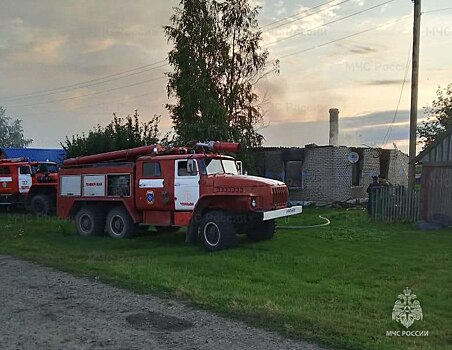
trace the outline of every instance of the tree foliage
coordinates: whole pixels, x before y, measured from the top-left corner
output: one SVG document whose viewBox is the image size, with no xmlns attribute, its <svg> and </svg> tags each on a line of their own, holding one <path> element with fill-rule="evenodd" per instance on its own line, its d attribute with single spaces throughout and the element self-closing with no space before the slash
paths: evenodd
<svg viewBox="0 0 452 350">
<path fill-rule="evenodd" d="M 432 107 L 425 107 L 425 113 L 427 116 L 427 121 L 424 121 L 420 127 L 418 125 L 417 132 L 421 140 L 424 144 L 424 149 L 433 142 L 444 132 L 452 130 L 452 84 L 449 84 L 445 89 L 438 88 L 437 93 L 437 98 L 432 103 Z"/>
<path fill-rule="evenodd" d="M 62 147 L 66 150 L 68 158 L 73 157 L 96 154 L 106 152 L 131 148 L 158 143 L 160 134 L 158 126 L 160 120 L 160 116 L 155 116 L 148 122 L 140 122 L 137 109 L 133 116 L 128 115 L 124 119 L 113 114 L 113 120 L 105 127 L 98 126 L 85 134 L 73 136 L 70 140 L 67 136 L 65 144 L 61 143 Z"/>
<path fill-rule="evenodd" d="M 258 97 L 254 89 L 255 84 L 265 75 L 264 70 L 267 63 L 268 51 L 260 48 L 261 36 L 257 20 L 258 8 L 252 8 L 247 0 L 218 1 L 214 0 L 180 0 L 180 7 L 175 9 L 175 13 L 171 18 L 171 25 L 165 27 L 165 32 L 170 42 L 174 43 L 174 47 L 169 53 L 169 62 L 175 70 L 168 74 L 169 78 L 167 87 L 169 96 L 175 97 L 175 103 L 167 105 L 173 121 L 173 127 L 181 144 L 196 140 L 221 140 L 241 143 L 244 148 L 260 146 L 264 138 L 255 130 L 263 121 L 263 116 L 258 104 Z M 278 70 L 276 64 L 271 71 Z"/>
<path fill-rule="evenodd" d="M 0 147 L 9 147 L 22 148 L 26 147 L 32 143 L 33 139 L 27 139 L 24 137 L 24 133 L 22 125 L 22 120 L 17 119 L 13 119 L 6 115 L 6 110 L 0 106 Z"/>
</svg>

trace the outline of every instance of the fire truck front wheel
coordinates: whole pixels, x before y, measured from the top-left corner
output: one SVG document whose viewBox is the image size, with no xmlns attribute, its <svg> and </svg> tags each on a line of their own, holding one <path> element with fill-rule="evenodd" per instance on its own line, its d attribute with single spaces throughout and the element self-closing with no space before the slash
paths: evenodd
<svg viewBox="0 0 452 350">
<path fill-rule="evenodd" d="M 77 231 L 79 235 L 84 236 L 89 236 L 101 234 L 104 232 L 105 224 L 105 216 L 102 210 L 93 206 L 84 206 L 78 211 L 75 217 L 75 222 Z"/>
<path fill-rule="evenodd" d="M 107 231 L 109 235 L 113 238 L 117 239 L 130 237 L 134 234 L 135 230 L 135 226 L 127 210 L 123 207 L 118 207 L 111 209 L 107 216 L 106 225 Z"/>
<path fill-rule="evenodd" d="M 247 235 L 250 240 L 256 241 L 269 240 L 273 238 L 275 231 L 276 228 L 276 224 L 275 220 L 270 220 L 268 221 L 264 221 L 256 224 L 249 228 Z"/>
<path fill-rule="evenodd" d="M 201 222 L 199 235 L 204 247 L 208 251 L 217 251 L 229 248 L 234 244 L 235 238 L 235 228 L 230 216 L 221 211 L 213 211 L 205 214 Z"/>
<path fill-rule="evenodd" d="M 51 198 L 47 195 L 43 194 L 39 194 L 32 197 L 30 204 L 30 207 L 33 213 L 37 215 L 47 215 L 51 214 L 52 208 L 52 203 Z"/>
</svg>

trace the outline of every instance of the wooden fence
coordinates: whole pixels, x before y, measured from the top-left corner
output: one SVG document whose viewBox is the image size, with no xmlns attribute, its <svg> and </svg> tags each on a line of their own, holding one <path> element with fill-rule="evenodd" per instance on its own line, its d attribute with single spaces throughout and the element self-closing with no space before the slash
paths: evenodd
<svg viewBox="0 0 452 350">
<path fill-rule="evenodd" d="M 419 191 L 409 191 L 405 186 L 391 186 L 379 188 L 373 191 L 369 201 L 371 217 L 376 221 L 390 223 L 397 222 L 414 223 L 419 221 L 419 217 L 420 195 Z"/>
</svg>

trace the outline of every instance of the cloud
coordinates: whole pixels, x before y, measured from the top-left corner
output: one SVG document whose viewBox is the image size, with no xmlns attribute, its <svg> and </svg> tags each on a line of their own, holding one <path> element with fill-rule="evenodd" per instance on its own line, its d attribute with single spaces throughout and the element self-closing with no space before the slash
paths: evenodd
<svg viewBox="0 0 452 350">
<path fill-rule="evenodd" d="M 341 128 L 348 129 L 352 129 L 359 128 L 367 126 L 375 126 L 390 123 L 394 116 L 395 111 L 390 110 L 386 111 L 377 112 L 366 114 L 350 117 L 344 117 L 340 119 Z M 409 110 L 400 110 L 398 113 L 397 121 L 401 121 L 404 122 L 409 120 Z"/>
<path fill-rule="evenodd" d="M 340 117 L 340 132 L 339 139 L 341 145 L 350 146 L 361 146 L 366 145 L 374 147 L 382 147 L 384 141 L 392 122 L 395 111 L 390 111 L 377 112 L 351 117 Z M 310 143 L 315 143 L 319 145 L 324 145 L 328 144 L 329 130 L 329 123 L 326 117 L 323 120 L 313 121 L 270 123 L 266 128 L 261 130 L 262 134 L 266 137 L 266 146 L 276 146 L 280 145 L 301 147 Z M 389 138 L 385 147 L 391 147 L 394 141 L 400 149 L 406 152 L 408 143 L 409 133 L 409 111 L 404 110 L 399 111 L 395 122 L 392 126 Z M 418 115 L 422 115 L 421 110 Z M 285 140 L 282 144 L 280 140 Z M 420 118 L 419 123 L 423 120 Z"/>
<path fill-rule="evenodd" d="M 365 82 L 364 83 L 364 84 L 373 86 L 377 86 L 396 85 L 400 85 L 405 81 L 401 79 L 393 79 L 391 80 L 373 80 Z"/>
<path fill-rule="evenodd" d="M 376 48 L 367 46 L 359 45 L 351 45 L 353 46 L 349 48 L 349 52 L 351 53 L 358 54 L 365 54 L 363 55 L 374 53 L 379 51 Z"/>
<path fill-rule="evenodd" d="M 61 57 L 60 56 L 60 51 L 63 45 L 67 42 L 67 38 L 64 36 L 54 36 L 56 37 L 45 38 L 41 38 L 37 39 L 35 43 L 34 42 L 32 46 L 31 51 L 35 59 L 39 60 L 43 60 L 49 62 L 54 62 L 58 61 Z"/>
<path fill-rule="evenodd" d="M 275 2 L 273 6 L 274 6 L 276 14 L 276 15 L 280 16 L 286 13 L 287 12 L 287 8 L 284 5 L 284 1 L 282 0 L 278 0 L 280 1 Z"/>
<path fill-rule="evenodd" d="M 57 146 L 65 136 L 88 130 L 98 123 L 105 124 L 111 119 L 111 113 L 115 111 L 119 114 L 132 113 L 134 108 L 139 108 L 144 121 L 154 114 L 164 114 L 166 98 L 165 79 L 143 85 L 82 98 L 75 97 L 162 76 L 166 68 L 161 68 L 119 80 L 82 89 L 73 89 L 56 95 L 8 100 L 3 97 L 32 93 L 94 79 L 150 64 L 165 58 L 169 48 L 161 26 L 168 24 L 174 6 L 179 5 L 177 0 L 151 3 L 147 0 L 136 0 L 124 6 L 124 2 L 100 0 L 96 2 L 85 0 L 63 4 L 56 1 L 46 0 L 38 1 L 24 0 L 19 2 L 3 2 L 0 14 L 0 70 L 2 77 L 0 88 L 0 104 L 6 107 L 12 116 L 23 119 L 23 125 L 27 136 L 35 139 L 34 146 Z M 31 107 L 20 106 L 42 103 Z M 67 99 L 60 102 L 53 101 Z"/>
<path fill-rule="evenodd" d="M 264 43 L 269 46 L 274 46 L 277 42 L 292 36 L 325 36 L 326 30 L 322 28 L 316 29 L 336 17 L 338 12 L 341 8 L 339 0 L 318 7 L 315 11 L 310 11 L 310 8 L 303 5 L 299 5 L 290 18 L 287 19 L 286 23 L 278 23 L 275 27 L 265 30 L 263 35 Z"/>
<path fill-rule="evenodd" d="M 353 0 L 352 2 L 356 5 L 360 6 L 364 6 L 365 5 L 367 1 L 365 0 Z"/>
<path fill-rule="evenodd" d="M 80 98 L 75 97 L 162 76 L 166 67 L 83 89 L 73 90 L 58 95 L 14 101 L 14 106 L 50 101 L 33 107 L 12 107 L 13 103 L 5 103 L 2 97 L 51 89 L 114 74 L 165 59 L 169 48 L 161 26 L 168 24 L 174 6 L 180 5 L 178 0 L 161 1 L 135 0 L 127 3 L 117 0 L 83 0 L 62 3 L 55 0 L 22 0 L 18 1 L 3 1 L 0 13 L 0 105 L 4 105 L 12 116 L 22 118 L 27 137 L 35 139 L 34 146 L 57 146 L 65 136 L 88 130 L 98 123 L 105 124 L 110 121 L 112 111 L 124 115 L 138 108 L 144 121 L 156 113 L 162 115 L 162 126 L 168 127 L 172 123 L 164 106 L 167 101 L 165 79 L 141 85 Z M 394 3 L 394 7 L 380 16 L 377 11 L 297 36 L 292 40 L 283 41 L 274 48 L 274 57 L 322 44 L 350 34 L 386 23 L 386 28 L 346 40 L 282 60 L 280 75 L 261 82 L 257 88 L 261 98 L 267 93 L 268 103 L 263 106 L 269 126 L 263 131 L 273 145 L 316 143 L 325 145 L 328 141 L 328 108 L 338 107 L 348 115 L 358 114 L 359 119 L 341 118 L 341 132 L 350 134 L 344 139 L 350 143 L 380 142 L 393 116 L 393 112 L 370 118 L 364 111 L 386 110 L 396 105 L 400 91 L 400 80 L 404 75 L 412 21 L 395 22 L 409 12 L 409 6 Z M 420 106 L 432 103 L 437 85 L 445 86 L 448 81 L 448 52 L 444 50 L 444 40 L 450 40 L 431 31 L 441 23 L 432 13 L 429 30 L 422 83 L 420 87 Z M 303 14 L 288 21 L 288 25 L 264 32 L 266 42 L 297 34 L 354 12 L 366 5 L 371 6 L 371 1 L 353 0 L 342 5 L 337 1 L 323 5 L 324 11 L 302 19 Z M 271 22 L 309 9 L 299 3 L 315 6 L 321 2 L 268 1 L 256 0 L 252 3 L 263 5 L 259 18 Z M 405 115 L 401 112 L 395 126 L 404 128 Z M 374 142 L 367 137 L 373 128 L 377 130 Z M 407 107 L 408 85 L 401 104 Z M 53 101 L 65 97 L 74 99 L 58 102 Z"/>
</svg>

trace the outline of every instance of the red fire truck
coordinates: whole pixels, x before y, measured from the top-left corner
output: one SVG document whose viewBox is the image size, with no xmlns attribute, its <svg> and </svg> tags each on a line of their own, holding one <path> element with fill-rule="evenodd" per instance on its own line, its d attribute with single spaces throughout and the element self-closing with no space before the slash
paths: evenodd
<svg viewBox="0 0 452 350">
<path fill-rule="evenodd" d="M 70 159 L 64 161 L 60 173 L 57 215 L 62 218 L 74 218 L 77 231 L 82 237 L 107 232 L 112 238 L 121 238 L 131 236 L 140 227 L 152 225 L 161 231 L 172 231 L 187 225 L 186 242 L 200 240 L 207 251 L 217 251 L 231 246 L 237 233 L 247 234 L 250 239 L 257 241 L 272 238 L 275 230 L 275 219 L 301 213 L 302 206 L 288 207 L 288 188 L 283 182 L 253 176 L 241 175 L 234 158 L 219 152 L 235 153 L 240 149 L 238 144 L 219 142 L 210 142 L 196 145 L 193 149 L 183 147 L 168 149 L 158 146 L 148 146 L 132 149 Z"/>
<path fill-rule="evenodd" d="M 56 197 L 56 192 L 58 181 L 58 168 L 55 162 L 30 162 L 24 158 L 18 158 L 14 159 L 0 159 L 0 205 L 24 206 L 28 208 L 36 214 L 44 215 L 48 215 L 55 209 Z"/>
</svg>

